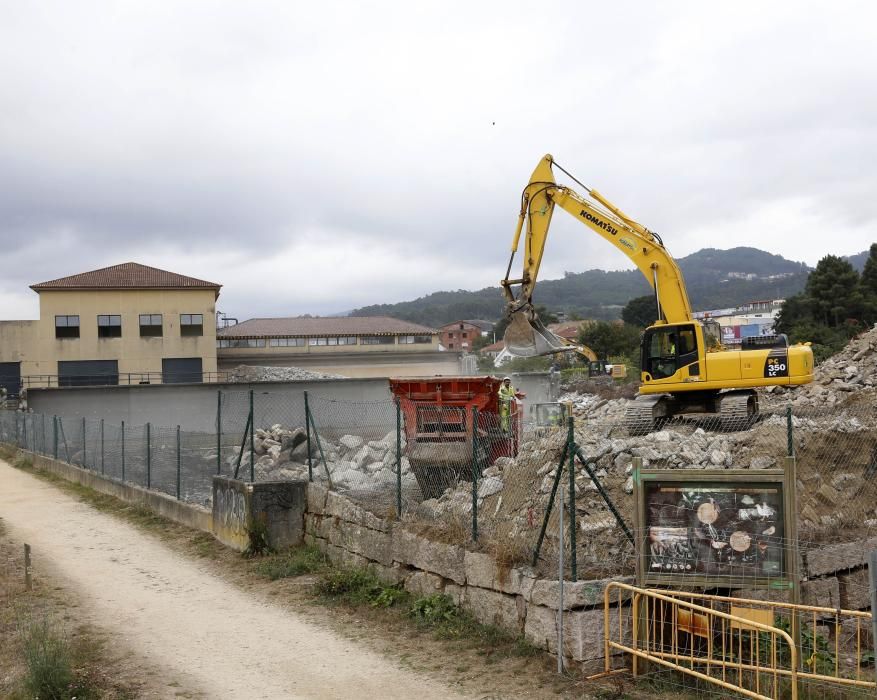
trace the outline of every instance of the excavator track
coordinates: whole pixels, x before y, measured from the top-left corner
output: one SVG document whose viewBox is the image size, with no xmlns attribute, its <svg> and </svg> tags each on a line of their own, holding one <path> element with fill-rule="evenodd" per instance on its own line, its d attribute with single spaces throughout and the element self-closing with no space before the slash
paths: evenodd
<svg viewBox="0 0 877 700">
<path fill-rule="evenodd" d="M 738 392 L 729 392 L 719 395 L 720 407 L 719 414 L 722 431 L 738 431 L 748 429 L 753 423 L 758 413 L 757 395 L 750 391 L 740 391 Z"/>
<path fill-rule="evenodd" d="M 625 425 L 629 435 L 634 436 L 646 435 L 657 428 L 654 412 L 655 405 L 659 403 L 664 397 L 660 395 L 653 396 L 640 396 L 628 403 L 625 415 Z"/>
</svg>

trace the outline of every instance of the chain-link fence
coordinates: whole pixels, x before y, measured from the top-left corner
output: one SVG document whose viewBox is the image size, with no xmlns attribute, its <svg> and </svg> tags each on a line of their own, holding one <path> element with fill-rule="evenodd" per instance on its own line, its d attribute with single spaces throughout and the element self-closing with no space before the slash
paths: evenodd
<svg viewBox="0 0 877 700">
<path fill-rule="evenodd" d="M 190 502 L 210 504 L 213 475 L 233 476 L 248 481 L 303 479 L 323 483 L 383 517 L 395 517 L 444 540 L 482 548 L 509 566 L 530 561 L 546 572 L 553 571 L 561 543 L 559 522 L 563 508 L 567 572 L 588 578 L 633 571 L 634 459 L 647 468 L 672 470 L 743 469 L 754 472 L 786 466 L 788 455 L 796 457 L 799 536 L 808 542 L 859 541 L 877 532 L 877 416 L 868 402 L 824 409 L 776 407 L 745 417 L 731 430 L 726 417 L 690 416 L 661 421 L 643 435 L 628 426 L 626 399 L 601 400 L 593 396 L 571 396 L 573 431 L 563 424 L 523 428 L 502 415 L 449 405 L 407 406 L 400 401 L 356 402 L 304 394 L 298 401 L 268 391 L 218 391 L 213 432 L 194 432 L 157 424 L 136 425 L 89 418 L 0 411 L 0 440 Z"/>
</svg>

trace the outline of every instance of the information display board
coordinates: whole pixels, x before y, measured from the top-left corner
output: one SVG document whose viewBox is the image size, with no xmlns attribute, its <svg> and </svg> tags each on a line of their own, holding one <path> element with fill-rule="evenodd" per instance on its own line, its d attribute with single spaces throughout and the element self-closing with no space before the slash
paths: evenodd
<svg viewBox="0 0 877 700">
<path fill-rule="evenodd" d="M 641 534 L 638 543 L 638 577 L 642 585 L 665 585 L 761 588 L 788 588 L 791 584 L 791 547 L 787 546 L 791 509 L 785 474 L 782 470 L 657 470 L 641 469 L 636 473 L 638 530 Z"/>
</svg>

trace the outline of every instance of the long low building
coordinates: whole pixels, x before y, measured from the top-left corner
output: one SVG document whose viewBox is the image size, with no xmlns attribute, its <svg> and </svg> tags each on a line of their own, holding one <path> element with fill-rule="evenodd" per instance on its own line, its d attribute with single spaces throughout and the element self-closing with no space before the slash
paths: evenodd
<svg viewBox="0 0 877 700">
<path fill-rule="evenodd" d="M 217 359 L 219 371 L 230 370 L 239 365 L 293 366 L 351 377 L 454 375 L 460 373 L 460 360 L 456 353 L 442 352 L 439 345 L 440 332 L 436 329 L 389 317 L 306 317 L 256 318 L 217 330 Z"/>
</svg>

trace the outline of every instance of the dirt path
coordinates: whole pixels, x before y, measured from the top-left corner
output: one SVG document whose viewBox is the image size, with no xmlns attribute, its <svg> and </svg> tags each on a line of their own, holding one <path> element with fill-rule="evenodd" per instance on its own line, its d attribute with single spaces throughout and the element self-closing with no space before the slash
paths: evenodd
<svg viewBox="0 0 877 700">
<path fill-rule="evenodd" d="M 0 461 L 0 514 L 13 537 L 32 544 L 37 570 L 48 567 L 75 589 L 95 625 L 139 657 L 181 679 L 183 686 L 176 691 L 194 693 L 210 698 L 339 698 L 362 697 L 389 698 L 461 698 L 456 691 L 398 666 L 393 661 L 308 622 L 290 610 L 268 603 L 216 578 L 196 562 L 182 556 L 124 522 L 101 513 L 37 479 Z M 168 698 L 177 694 L 169 688 Z"/>
</svg>

